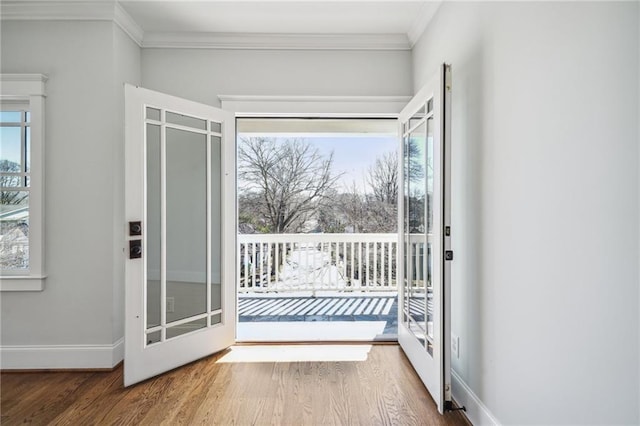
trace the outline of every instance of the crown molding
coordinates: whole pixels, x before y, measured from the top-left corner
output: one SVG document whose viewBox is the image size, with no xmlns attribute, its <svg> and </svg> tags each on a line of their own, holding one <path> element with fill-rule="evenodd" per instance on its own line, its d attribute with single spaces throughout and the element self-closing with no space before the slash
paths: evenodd
<svg viewBox="0 0 640 426">
<path fill-rule="evenodd" d="M 0 5 L 2 20 L 91 20 L 108 21 L 114 19 L 115 1 L 68 0 L 64 1 L 30 0 L 3 0 Z"/>
<path fill-rule="evenodd" d="M 112 0 L 103 1 L 79 0 L 68 0 L 64 1 L 50 0 L 3 0 L 0 4 L 0 12 L 2 20 L 25 20 L 34 21 L 38 20 L 67 21 L 112 21 L 122 29 L 133 41 L 142 46 L 144 31 L 126 11 L 122 8 L 120 4 Z"/>
<path fill-rule="evenodd" d="M 415 45 L 420 38 L 443 3 L 443 0 L 437 0 L 435 1 L 425 2 L 422 7 L 412 27 L 407 34 L 408 40 L 409 38 L 411 49 Z"/>
<path fill-rule="evenodd" d="M 144 35 L 144 31 L 137 23 L 122 7 L 119 3 L 116 3 L 114 13 L 114 21 L 138 46 L 142 47 L 143 43 Z"/>
<path fill-rule="evenodd" d="M 194 48 L 217 49 L 249 49 L 272 50 L 410 50 L 411 46 L 406 34 L 299 34 L 245 33 L 185 33 L 145 32 L 142 48 Z"/>
</svg>

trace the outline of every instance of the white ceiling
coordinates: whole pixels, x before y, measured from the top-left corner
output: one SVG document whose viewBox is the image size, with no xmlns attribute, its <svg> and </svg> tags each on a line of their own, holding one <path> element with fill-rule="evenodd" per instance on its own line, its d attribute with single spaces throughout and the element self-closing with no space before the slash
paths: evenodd
<svg viewBox="0 0 640 426">
<path fill-rule="evenodd" d="M 143 31 L 149 40 L 167 40 L 162 34 L 172 34 L 173 39 L 178 34 L 189 34 L 192 40 L 194 34 L 213 36 L 218 35 L 249 35 L 253 34 L 287 36 L 295 35 L 306 36 L 361 36 L 358 42 L 362 44 L 362 36 L 379 37 L 364 41 L 372 46 L 385 46 L 380 41 L 382 36 L 396 37 L 387 41 L 387 46 L 410 48 L 424 30 L 440 4 L 440 0 L 392 0 L 362 1 L 328 0 L 275 1 L 271 0 L 249 1 L 240 0 L 230 1 L 211 0 L 207 1 L 125 0 L 118 2 Z M 231 44 L 239 44 L 234 39 Z"/>
<path fill-rule="evenodd" d="M 409 50 L 421 35 L 443 0 L 255 0 L 206 0 L 202 1 L 184 0 L 0 0 L 0 20 L 113 20 L 142 47 L 166 47 L 252 49 L 378 49 Z"/>
<path fill-rule="evenodd" d="M 335 34 L 408 34 L 419 22 L 421 13 L 436 2 L 399 0 L 391 1 L 220 1 L 138 1 L 119 1 L 123 7 L 145 32 L 199 32 L 222 33 Z"/>
</svg>

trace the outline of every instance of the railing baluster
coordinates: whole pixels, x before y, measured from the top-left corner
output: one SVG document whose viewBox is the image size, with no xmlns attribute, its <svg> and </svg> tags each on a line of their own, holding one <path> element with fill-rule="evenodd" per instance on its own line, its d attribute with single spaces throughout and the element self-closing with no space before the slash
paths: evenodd
<svg viewBox="0 0 640 426">
<path fill-rule="evenodd" d="M 392 286 L 392 282 L 391 267 L 393 263 L 393 243 L 388 241 L 387 246 L 387 259 L 388 257 L 387 266 L 387 287 L 391 287 Z"/>
<path fill-rule="evenodd" d="M 373 287 L 377 286 L 377 267 L 378 263 L 377 258 L 377 243 L 373 241 Z"/>
<path fill-rule="evenodd" d="M 275 260 L 275 285 L 277 289 L 277 287 L 279 279 L 280 259 L 279 255 L 280 243 L 276 241 L 275 246 L 275 254 L 274 252 Z"/>
<path fill-rule="evenodd" d="M 248 291 L 249 285 L 249 272 L 248 268 L 249 262 L 248 247 L 248 243 L 244 243 L 244 260 L 243 258 L 245 274 L 244 272 L 244 283 L 245 291 Z"/>
</svg>

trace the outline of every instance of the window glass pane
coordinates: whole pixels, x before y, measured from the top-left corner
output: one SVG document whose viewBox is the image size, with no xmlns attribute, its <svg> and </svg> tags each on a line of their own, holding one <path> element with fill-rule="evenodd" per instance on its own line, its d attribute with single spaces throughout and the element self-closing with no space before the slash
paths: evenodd
<svg viewBox="0 0 640 426">
<path fill-rule="evenodd" d="M 206 130 L 207 121 L 189 116 L 166 111 L 166 122 L 169 123 L 193 128 L 202 130 Z"/>
<path fill-rule="evenodd" d="M 0 175 L 0 187 L 5 188 L 17 188 L 22 187 L 26 178 L 22 175 Z M 27 186 L 29 185 L 24 185 Z"/>
<path fill-rule="evenodd" d="M 174 321 L 206 312 L 207 304 L 207 228 L 207 153 L 206 149 L 207 135 L 167 128 L 166 133 L 166 296 L 175 298 L 175 308 L 173 312 L 167 312 L 167 322 Z"/>
<path fill-rule="evenodd" d="M 6 122 L 17 123 L 21 122 L 22 118 L 22 112 L 20 111 L 0 111 L 0 122 Z"/>
<path fill-rule="evenodd" d="M 29 193 L 25 191 L 0 191 L 0 269 L 28 269 L 29 265 Z"/>
<path fill-rule="evenodd" d="M 161 117 L 161 114 L 159 109 L 152 108 L 147 106 L 146 111 L 146 118 L 152 120 L 160 121 Z"/>
<path fill-rule="evenodd" d="M 12 172 L 14 173 L 21 172 L 21 127 L 0 127 L 0 172 Z"/>
<path fill-rule="evenodd" d="M 183 324 L 177 325 L 166 330 L 166 335 L 167 339 L 179 336 L 197 330 L 207 327 L 207 321 L 206 317 L 201 319 L 197 320 Z"/>
<path fill-rule="evenodd" d="M 26 172 L 30 172 L 30 158 L 31 152 L 30 141 L 31 143 L 30 136 L 31 132 L 30 130 L 30 126 L 26 126 L 25 131 L 25 154 L 26 168 Z"/>
<path fill-rule="evenodd" d="M 31 114 L 28 110 L 25 114 L 26 114 L 26 122 L 29 123 L 31 122 Z"/>
<path fill-rule="evenodd" d="M 211 131 L 213 132 L 220 133 L 221 131 L 221 123 L 215 122 L 211 122 Z"/>
</svg>

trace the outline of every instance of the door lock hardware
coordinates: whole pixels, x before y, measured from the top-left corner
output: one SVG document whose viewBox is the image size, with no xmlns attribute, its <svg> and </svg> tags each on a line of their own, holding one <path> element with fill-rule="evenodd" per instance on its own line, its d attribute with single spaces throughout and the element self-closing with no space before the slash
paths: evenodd
<svg viewBox="0 0 640 426">
<path fill-rule="evenodd" d="M 136 240 L 130 240 L 129 243 L 129 257 L 130 259 L 134 259 L 141 258 L 142 256 L 142 240 L 138 239 Z"/>
<path fill-rule="evenodd" d="M 450 235 L 451 237 L 451 227 L 449 226 L 445 226 L 445 236 L 449 237 Z"/>
<path fill-rule="evenodd" d="M 132 236 L 138 236 L 142 235 L 142 226 L 140 221 L 133 221 L 129 222 L 129 235 Z"/>
<path fill-rule="evenodd" d="M 446 250 L 445 252 L 445 256 L 444 256 L 446 261 L 452 261 L 453 259 L 453 251 L 451 250 Z"/>
</svg>

